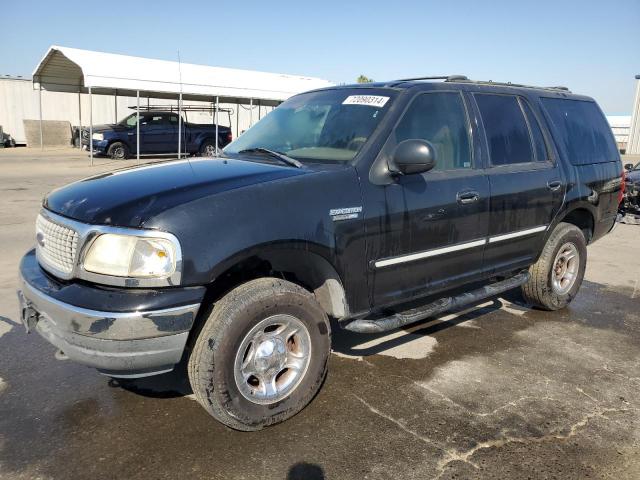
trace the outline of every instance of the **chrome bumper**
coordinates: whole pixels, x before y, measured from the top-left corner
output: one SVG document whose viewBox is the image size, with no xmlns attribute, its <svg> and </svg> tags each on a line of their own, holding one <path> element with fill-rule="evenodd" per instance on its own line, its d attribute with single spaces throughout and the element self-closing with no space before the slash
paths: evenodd
<svg viewBox="0 0 640 480">
<path fill-rule="evenodd" d="M 61 302 L 39 291 L 21 277 L 21 288 L 18 292 L 20 303 L 20 316 L 27 331 L 34 330 L 59 349 L 71 360 L 96 368 L 102 373 L 110 376 L 127 378 L 147 376 L 169 371 L 180 361 L 189 333 L 201 304 L 195 304 L 155 311 L 109 312 L 91 310 Z"/>
</svg>

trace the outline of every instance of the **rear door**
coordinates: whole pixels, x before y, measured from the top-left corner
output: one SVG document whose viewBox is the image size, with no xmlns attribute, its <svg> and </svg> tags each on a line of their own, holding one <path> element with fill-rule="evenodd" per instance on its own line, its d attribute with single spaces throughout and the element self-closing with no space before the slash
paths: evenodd
<svg viewBox="0 0 640 480">
<path fill-rule="evenodd" d="M 541 127 L 539 117 L 525 97 L 513 95 L 473 93 L 479 111 L 484 132 L 485 144 L 490 163 L 488 170 L 491 194 L 489 227 L 484 263 L 485 271 L 494 273 L 527 266 L 538 255 L 540 242 L 563 202 L 566 185 L 557 161 L 552 157 L 547 134 Z"/>
<path fill-rule="evenodd" d="M 378 211 L 378 217 L 368 218 L 368 253 L 370 269 L 369 283 L 374 305 L 378 306 L 404 301 L 458 285 L 479 276 L 482 269 L 482 256 L 488 224 L 489 188 L 487 177 L 476 155 L 467 105 L 462 94 L 456 91 L 431 91 L 418 94 L 409 105 L 397 124 L 385 146 L 384 151 L 392 151 L 397 144 L 407 139 L 420 139 L 430 142 L 436 154 L 436 167 L 427 173 L 399 176 L 388 186 L 369 186 L 371 191 L 365 193 L 368 208 Z"/>
</svg>

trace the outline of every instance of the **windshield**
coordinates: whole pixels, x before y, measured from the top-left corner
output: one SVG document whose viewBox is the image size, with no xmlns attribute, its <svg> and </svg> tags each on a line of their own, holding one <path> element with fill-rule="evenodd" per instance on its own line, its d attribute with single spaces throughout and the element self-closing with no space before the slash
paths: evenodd
<svg viewBox="0 0 640 480">
<path fill-rule="evenodd" d="M 280 105 L 224 149 L 225 154 L 237 154 L 246 150 L 261 148 L 281 153 L 301 161 L 315 161 L 346 162 L 352 159 L 367 141 L 389 108 L 395 92 L 383 89 L 337 89 L 298 95 Z"/>
<path fill-rule="evenodd" d="M 136 125 L 137 114 L 135 113 L 126 117 L 122 120 L 119 123 L 119 125 L 131 127 Z M 144 115 L 142 114 L 140 115 L 141 123 L 144 122 Z"/>
</svg>

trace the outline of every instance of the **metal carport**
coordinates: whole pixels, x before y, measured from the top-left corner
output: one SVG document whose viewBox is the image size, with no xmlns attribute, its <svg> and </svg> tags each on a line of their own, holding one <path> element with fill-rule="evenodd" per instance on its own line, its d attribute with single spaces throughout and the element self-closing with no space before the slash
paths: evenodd
<svg viewBox="0 0 640 480">
<path fill-rule="evenodd" d="M 107 53 L 64 47 L 54 45 L 50 47 L 33 72 L 33 85 L 41 94 L 42 90 L 64 92 L 88 93 L 90 98 L 90 157 L 93 164 L 93 128 L 91 95 L 98 94 L 137 97 L 138 115 L 140 92 L 156 98 L 178 99 L 179 109 L 183 100 L 215 101 L 217 126 L 217 110 L 220 102 L 250 105 L 255 101 L 267 106 L 275 106 L 295 94 L 314 89 L 334 85 L 328 81 L 316 78 L 200 65 Z M 181 154 L 181 115 L 179 115 L 178 156 Z M 42 147 L 42 105 L 40 100 L 40 134 Z M 139 160 L 139 121 L 136 153 Z"/>
</svg>

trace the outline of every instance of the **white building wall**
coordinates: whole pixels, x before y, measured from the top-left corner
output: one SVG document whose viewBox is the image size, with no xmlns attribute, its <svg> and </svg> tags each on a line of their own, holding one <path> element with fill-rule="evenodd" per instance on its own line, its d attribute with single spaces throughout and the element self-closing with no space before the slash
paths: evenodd
<svg viewBox="0 0 640 480">
<path fill-rule="evenodd" d="M 613 116 L 609 115 L 606 118 L 611 128 L 615 138 L 617 145 L 620 150 L 625 150 L 628 143 L 631 119 L 631 116 L 627 115 L 617 115 Z"/>
<path fill-rule="evenodd" d="M 35 120 L 39 119 L 39 92 L 33 88 L 32 80 L 14 78 L 0 77 L 0 124 L 3 128 L 4 133 L 11 135 L 18 143 L 26 143 L 23 120 L 28 119 Z M 70 122 L 71 126 L 88 126 L 90 107 L 88 94 L 52 92 L 42 90 L 42 120 L 58 120 Z M 134 112 L 136 103 L 136 98 L 110 95 L 92 95 L 93 99 L 92 116 L 94 125 L 114 123 Z M 256 102 L 253 107 L 253 116 L 248 105 L 220 104 L 221 108 L 232 108 L 231 123 L 227 113 L 219 113 L 219 125 L 231 127 L 235 139 L 239 133 L 249 128 L 251 116 L 254 124 L 274 107 L 259 106 Z M 194 123 L 213 123 L 213 115 L 209 112 L 188 112 L 186 115 L 187 121 Z M 177 100 L 147 98 L 141 96 L 139 105 L 177 105 Z M 197 105 L 210 106 L 213 102 L 184 101 L 184 105 Z"/>
<path fill-rule="evenodd" d="M 640 154 L 640 75 L 636 75 L 636 89 L 634 102 L 631 119 L 630 128 L 629 139 L 626 152 L 628 154 Z"/>
</svg>

